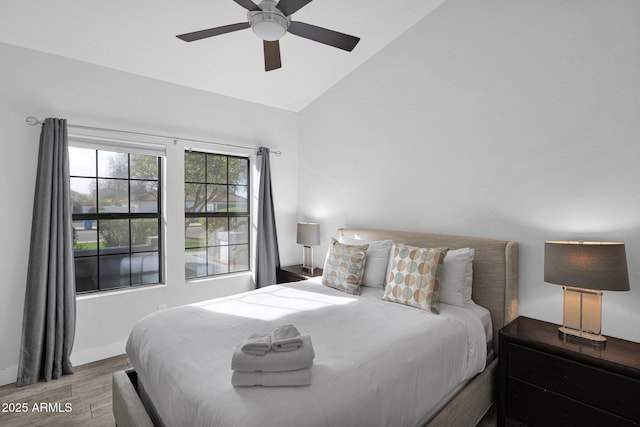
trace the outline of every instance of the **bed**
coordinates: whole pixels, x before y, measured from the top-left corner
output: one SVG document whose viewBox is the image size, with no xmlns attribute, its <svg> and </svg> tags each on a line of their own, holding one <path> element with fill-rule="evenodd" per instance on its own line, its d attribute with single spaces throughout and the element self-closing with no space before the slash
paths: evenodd
<svg viewBox="0 0 640 427">
<path fill-rule="evenodd" d="M 478 305 L 476 311 L 441 303 L 440 315 L 380 300 L 382 289 L 364 289 L 361 296 L 353 296 L 322 285 L 319 280 L 280 285 L 156 313 L 143 319 L 134 327 L 127 348 L 134 371 L 115 373 L 113 379 L 113 411 L 118 426 L 185 425 L 325 425 L 329 426 L 352 425 L 440 425 L 473 426 L 493 402 L 497 347 L 497 331 L 517 316 L 518 246 L 516 242 L 482 238 L 366 229 L 338 229 L 337 236 L 370 241 L 390 239 L 397 243 L 420 247 L 474 248 L 472 300 Z M 249 333 L 284 323 L 292 323 L 312 337 L 316 352 L 312 385 L 303 387 L 231 387 L 230 356 L 240 340 Z M 482 322 L 484 308 L 490 323 Z M 433 376 L 432 371 L 444 372 L 442 376 Z M 446 354 L 438 353 L 439 348 L 446 349 Z"/>
</svg>

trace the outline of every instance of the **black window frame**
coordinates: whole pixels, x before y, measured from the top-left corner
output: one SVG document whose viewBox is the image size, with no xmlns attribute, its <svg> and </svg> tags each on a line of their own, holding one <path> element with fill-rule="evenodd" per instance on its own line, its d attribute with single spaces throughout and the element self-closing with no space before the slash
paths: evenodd
<svg viewBox="0 0 640 427">
<path fill-rule="evenodd" d="M 205 264 L 206 274 L 187 275 L 187 262 L 185 258 L 185 281 L 198 280 L 251 271 L 251 202 L 251 160 L 249 156 L 244 156 L 197 150 L 186 150 L 185 155 L 185 166 L 183 186 L 190 185 L 204 185 L 206 190 L 206 185 L 226 186 L 227 212 L 209 212 L 206 208 L 208 204 L 205 189 L 205 209 L 201 211 L 187 211 L 185 199 L 183 206 L 185 215 L 185 223 L 190 218 L 206 219 L 204 234 L 205 241 L 204 246 L 187 246 L 187 238 L 186 234 L 184 251 L 186 256 L 188 250 L 206 250 L 206 259 L 209 260 L 209 249 L 226 247 L 228 252 L 227 267 L 226 272 L 210 272 L 209 262 Z M 212 218 L 227 218 L 227 231 L 230 232 L 231 218 L 245 218 L 247 225 L 247 238 L 245 242 L 223 245 L 209 245 L 208 220 Z M 204 181 L 187 181 L 186 159 L 187 153 L 204 155 L 205 160 L 204 167 Z M 208 182 L 208 166 L 209 159 L 214 156 L 227 157 L 226 183 Z M 246 211 L 239 212 L 229 210 L 229 187 L 246 186 Z M 229 159 L 238 159 L 246 162 L 246 184 L 231 183 L 229 177 Z M 232 264 L 230 255 L 232 247 L 247 246 L 247 264 L 246 269 L 231 269 Z"/>
<path fill-rule="evenodd" d="M 144 155 L 157 157 L 157 179 L 131 178 L 131 155 L 142 154 L 137 152 L 124 149 L 116 149 L 106 146 L 87 147 L 70 144 L 69 148 L 89 149 L 95 151 L 96 161 L 95 176 L 81 175 L 70 175 L 70 178 L 88 178 L 96 180 L 96 203 L 95 212 L 73 212 L 73 205 L 72 201 L 72 222 L 89 220 L 95 221 L 98 240 L 95 250 L 86 250 L 85 254 L 77 255 L 74 247 L 74 266 L 77 272 L 77 260 L 81 259 L 96 258 L 97 289 L 84 290 L 78 291 L 78 281 L 76 281 L 76 294 L 80 295 L 113 291 L 159 285 L 164 282 L 163 230 L 162 221 L 163 192 L 162 171 L 162 156 L 155 153 L 142 153 Z M 100 194 L 100 181 L 104 179 L 127 182 L 128 213 L 117 212 L 99 212 Z M 99 244 L 101 220 L 129 220 L 128 251 L 121 250 L 117 252 L 101 249 Z M 100 287 L 101 276 L 100 272 L 101 266 L 100 257 L 106 257 L 116 255 L 129 256 L 129 285 Z M 133 245 L 131 219 L 154 219 L 158 222 L 157 243 L 157 249 L 152 251 L 136 251 L 132 250 Z M 157 212 L 131 212 L 131 182 L 149 182 L 154 180 L 157 184 Z M 134 278 L 136 274 L 131 266 L 133 255 L 157 253 L 158 261 L 158 280 L 151 283 L 134 283 Z M 114 152 L 127 154 L 127 178 L 102 177 L 99 173 L 99 152 Z"/>
</svg>

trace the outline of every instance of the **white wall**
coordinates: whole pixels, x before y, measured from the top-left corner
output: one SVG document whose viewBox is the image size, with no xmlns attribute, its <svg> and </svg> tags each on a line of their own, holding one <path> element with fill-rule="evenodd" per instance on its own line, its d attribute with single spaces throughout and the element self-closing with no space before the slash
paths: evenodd
<svg viewBox="0 0 640 427">
<path fill-rule="evenodd" d="M 605 292 L 603 304 L 603 333 L 640 342 L 640 72 L 640 2 L 633 0 L 580 0 L 512 1 L 449 0 L 301 112 L 299 218 L 322 223 L 322 245 L 316 252 L 316 263 L 321 263 L 331 234 L 339 226 L 359 226 L 481 236 L 514 240 L 520 243 L 520 314 L 561 323 L 561 287 L 543 282 L 543 241 L 551 239 L 613 240 L 626 242 L 631 292 Z"/>
<path fill-rule="evenodd" d="M 18 360 L 38 148 L 39 128 L 25 125 L 25 116 L 68 118 L 69 123 L 205 139 L 218 139 L 249 146 L 265 145 L 283 152 L 281 157 L 271 156 L 274 195 L 280 242 L 295 242 L 295 225 L 297 217 L 297 116 L 292 113 L 212 94 L 0 43 L 0 127 L 2 131 L 0 165 L 0 271 L 2 275 L 0 301 L 0 384 L 15 382 Z M 247 290 L 253 286 L 250 274 L 184 284 L 183 251 L 182 166 L 167 169 L 166 200 L 167 286 L 79 298 L 77 306 L 77 327 L 72 362 L 79 364 L 122 353 L 129 331 L 136 320 L 158 309 L 158 305 L 165 304 L 169 307 Z M 168 143 L 167 162 L 181 165 L 184 145 Z M 297 246 L 282 244 L 282 260 L 294 260 L 298 255 Z"/>
</svg>

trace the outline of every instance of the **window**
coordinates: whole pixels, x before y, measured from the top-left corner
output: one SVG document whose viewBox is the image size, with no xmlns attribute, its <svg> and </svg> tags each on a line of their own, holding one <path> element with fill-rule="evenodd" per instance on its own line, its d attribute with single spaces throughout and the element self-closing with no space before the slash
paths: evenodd
<svg viewBox="0 0 640 427">
<path fill-rule="evenodd" d="M 185 277 L 189 279 L 249 270 L 249 209 L 249 158 L 190 151 L 185 153 L 184 167 L 185 187 Z"/>
<path fill-rule="evenodd" d="M 108 151 L 100 149 L 69 147 L 69 153 L 74 249 L 77 294 L 160 283 L 162 279 L 161 268 L 161 185 L 160 178 L 161 158 L 155 155 Z"/>
</svg>

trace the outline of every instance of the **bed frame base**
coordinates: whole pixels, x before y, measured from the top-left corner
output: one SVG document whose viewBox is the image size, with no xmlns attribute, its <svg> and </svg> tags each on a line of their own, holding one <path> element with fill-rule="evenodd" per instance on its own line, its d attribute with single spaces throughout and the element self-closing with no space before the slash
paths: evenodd
<svg viewBox="0 0 640 427">
<path fill-rule="evenodd" d="M 496 357 L 485 369 L 485 370 L 472 379 L 470 383 L 457 394 L 428 424 L 429 427 L 476 426 L 495 401 L 495 388 L 498 360 Z"/>
<path fill-rule="evenodd" d="M 427 425 L 431 427 L 471 427 L 475 426 L 488 410 L 494 401 L 496 372 L 498 363 L 496 358 L 464 388 L 455 396 L 441 410 Z M 117 427 L 155 427 L 147 412 L 145 407 L 137 392 L 137 373 L 132 369 L 124 371 L 118 371 L 113 374 L 112 388 L 113 402 L 113 411 Z"/>
<path fill-rule="evenodd" d="M 113 411 L 117 427 L 155 427 L 145 408 L 137 392 L 137 375 L 134 369 L 130 369 L 125 371 L 118 371 L 113 374 L 112 381 L 112 389 Z"/>
</svg>

